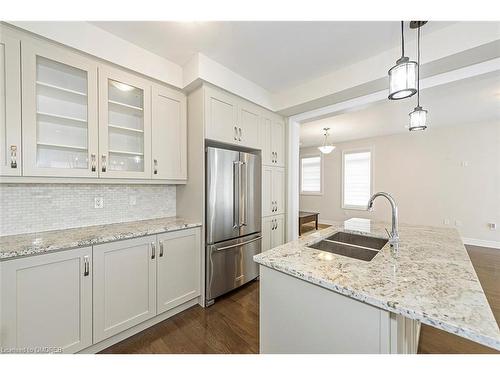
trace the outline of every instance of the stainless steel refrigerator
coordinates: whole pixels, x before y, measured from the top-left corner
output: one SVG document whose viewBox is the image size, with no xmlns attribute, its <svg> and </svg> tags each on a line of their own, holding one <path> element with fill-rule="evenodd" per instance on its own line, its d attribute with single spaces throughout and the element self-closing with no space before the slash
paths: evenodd
<svg viewBox="0 0 500 375">
<path fill-rule="evenodd" d="M 215 298 L 254 279 L 259 275 L 258 266 L 253 260 L 253 256 L 261 252 L 261 159 L 259 155 L 214 147 L 207 147 L 206 152 L 206 295 L 207 306 L 211 304 Z"/>
</svg>

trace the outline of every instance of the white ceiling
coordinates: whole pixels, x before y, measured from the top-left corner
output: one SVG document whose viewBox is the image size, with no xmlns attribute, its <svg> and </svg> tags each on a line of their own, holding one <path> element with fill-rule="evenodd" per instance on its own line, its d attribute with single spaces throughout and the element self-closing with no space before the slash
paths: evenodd
<svg viewBox="0 0 500 375">
<path fill-rule="evenodd" d="M 341 22 L 337 21 L 321 22 L 290 21 L 212 22 L 128 21 L 100 21 L 93 24 L 121 38 L 129 41 L 182 66 L 198 51 L 271 92 L 277 92 L 319 77 L 329 72 L 384 51 L 398 45 L 400 41 L 399 21 L 384 22 Z M 423 34 L 430 32 L 451 24 L 450 22 L 430 22 L 423 30 Z"/>
<path fill-rule="evenodd" d="M 421 92 L 421 105 L 428 110 L 428 117 L 429 129 L 433 128 L 500 120 L 500 73 L 497 72 L 475 77 L 445 85 L 433 87 Z M 300 137 L 301 147 L 320 146 L 323 141 L 323 127 L 330 127 L 329 140 L 332 144 L 352 140 L 408 132 L 405 127 L 408 123 L 408 113 L 412 111 L 416 104 L 416 97 L 405 100 L 397 101 L 386 100 L 373 104 L 366 108 L 315 121 L 301 124 Z"/>
</svg>

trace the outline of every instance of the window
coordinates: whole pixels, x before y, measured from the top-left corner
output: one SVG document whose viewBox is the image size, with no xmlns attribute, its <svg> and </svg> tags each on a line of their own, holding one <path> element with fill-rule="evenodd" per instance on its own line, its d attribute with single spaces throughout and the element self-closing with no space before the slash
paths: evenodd
<svg viewBox="0 0 500 375">
<path fill-rule="evenodd" d="M 352 209 L 366 209 L 369 200 L 371 195 L 372 181 L 371 150 L 360 150 L 358 151 L 343 152 L 343 208 Z"/>
<path fill-rule="evenodd" d="M 322 194 L 322 178 L 321 174 L 322 170 L 322 163 L 321 156 L 309 156 L 301 158 L 301 194 Z"/>
</svg>

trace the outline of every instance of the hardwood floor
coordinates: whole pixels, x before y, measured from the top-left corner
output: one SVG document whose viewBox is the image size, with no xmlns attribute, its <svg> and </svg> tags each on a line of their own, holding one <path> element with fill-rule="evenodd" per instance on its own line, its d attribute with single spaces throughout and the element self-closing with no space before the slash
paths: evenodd
<svg viewBox="0 0 500 375">
<path fill-rule="evenodd" d="M 213 353 L 253 354 L 259 352 L 259 297 L 258 282 L 253 282 L 221 298 L 212 306 L 206 309 L 196 306 L 106 349 L 101 353 L 130 353 L 190 353 L 194 354 Z M 466 247 L 497 321 L 500 322 L 500 250 L 470 246 Z M 493 350 L 457 336 L 423 325 L 419 345 L 419 353 L 500 353 Z"/>
<path fill-rule="evenodd" d="M 313 223 L 305 223 L 307 224 L 302 224 L 302 236 L 311 234 L 312 233 L 315 231 L 315 224 Z M 329 227 L 330 225 L 320 223 L 319 225 L 318 223 L 318 230 L 320 230 Z"/>
</svg>

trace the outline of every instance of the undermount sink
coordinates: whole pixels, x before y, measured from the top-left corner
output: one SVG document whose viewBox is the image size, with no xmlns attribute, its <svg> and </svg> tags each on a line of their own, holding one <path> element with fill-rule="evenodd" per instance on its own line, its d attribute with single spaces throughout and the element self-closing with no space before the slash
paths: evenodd
<svg viewBox="0 0 500 375">
<path fill-rule="evenodd" d="M 370 261 L 377 255 L 378 251 L 384 247 L 388 240 L 381 238 L 366 236 L 343 232 L 338 232 L 333 235 L 315 244 L 308 247 L 323 251 L 334 253 L 339 255 L 361 260 L 366 261 Z"/>
</svg>

